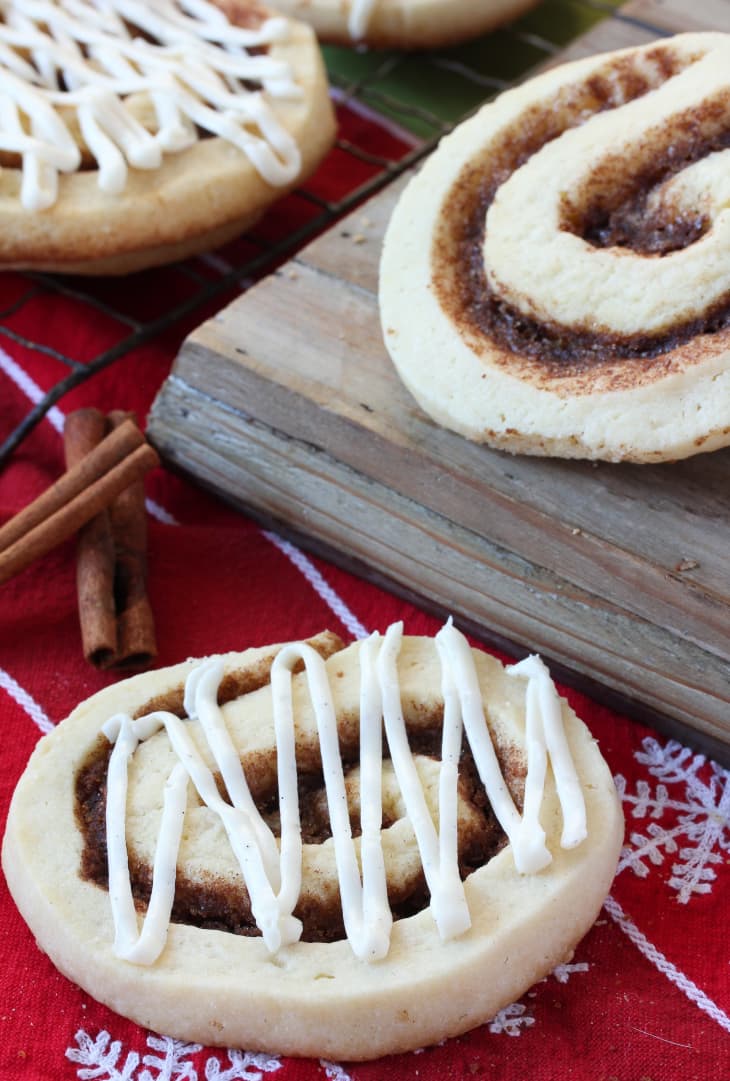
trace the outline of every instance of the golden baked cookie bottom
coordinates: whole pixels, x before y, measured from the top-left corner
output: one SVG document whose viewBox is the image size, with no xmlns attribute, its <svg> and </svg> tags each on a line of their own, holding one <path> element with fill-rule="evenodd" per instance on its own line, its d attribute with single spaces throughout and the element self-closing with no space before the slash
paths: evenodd
<svg viewBox="0 0 730 1081">
<path fill-rule="evenodd" d="M 360 32 L 353 33 L 353 20 L 357 18 L 356 0 L 275 0 L 273 6 L 288 15 L 309 23 L 323 42 L 346 45 L 356 41 L 376 48 L 427 49 L 449 46 L 477 37 L 519 16 L 535 5 L 536 0 L 376 0 L 368 5 L 368 15 L 363 17 Z"/>
<path fill-rule="evenodd" d="M 646 462 L 674 460 L 730 443 L 730 235 L 725 205 L 730 139 L 730 37 L 697 33 L 560 66 L 497 98 L 446 139 L 402 195 L 388 228 L 381 265 L 380 302 L 384 340 L 401 378 L 425 410 L 439 423 L 473 440 L 518 453 Z"/>
<path fill-rule="evenodd" d="M 191 662 L 133 678 L 96 694 L 40 742 L 14 795 L 3 847 L 3 866 L 13 896 L 40 946 L 63 973 L 104 1004 L 141 1025 L 189 1041 L 290 1055 L 362 1060 L 425 1046 L 483 1023 L 566 959 L 594 920 L 609 889 L 623 836 L 623 821 L 612 777 L 590 734 L 563 701 L 560 710 L 586 811 L 587 837 L 575 847 L 562 849 L 563 814 L 552 773 L 548 770 L 540 820 L 553 861 L 537 873 L 518 874 L 511 846 L 493 834 L 494 854 L 465 877 L 463 886 L 472 922 L 468 930 L 443 942 L 428 907 L 394 920 L 388 953 L 373 963 L 357 959 L 348 940 L 295 941 L 272 954 L 260 936 L 172 921 L 162 955 L 151 965 L 131 963 L 116 956 L 109 895 L 88 864 L 90 830 L 79 804 L 79 779 L 104 740 L 100 727 L 119 712 L 135 717 L 159 708 L 181 713 L 182 685 L 198 662 Z M 277 646 L 223 656 L 222 712 L 254 791 L 269 784 L 273 750 L 272 692 L 266 676 Z M 525 778 L 525 703 L 523 681 L 510 676 L 494 658 L 473 652 L 492 737 L 505 778 L 519 805 Z M 127 840 L 132 862 L 148 862 L 161 813 L 162 791 L 171 761 L 163 732 L 142 743 L 129 774 Z M 439 662 L 432 640 L 404 638 L 397 664 L 402 707 L 410 741 L 423 747 L 444 713 Z M 194 799 L 189 801 L 178 865 L 178 879 L 199 885 L 198 907 L 212 883 L 236 879 L 222 831 Z M 356 755 L 360 695 L 359 644 L 345 648 L 326 634 L 311 642 L 326 659 L 343 759 Z M 316 756 L 316 723 L 303 672 L 292 678 L 299 769 Z M 304 862 L 311 864 L 315 892 L 338 893 L 328 880 L 332 840 L 304 845 Z M 394 833 L 388 876 L 400 875 L 401 851 L 412 847 L 397 792 L 386 796 L 396 820 L 384 830 Z M 204 758 L 211 762 L 195 720 L 183 722 Z"/>
</svg>

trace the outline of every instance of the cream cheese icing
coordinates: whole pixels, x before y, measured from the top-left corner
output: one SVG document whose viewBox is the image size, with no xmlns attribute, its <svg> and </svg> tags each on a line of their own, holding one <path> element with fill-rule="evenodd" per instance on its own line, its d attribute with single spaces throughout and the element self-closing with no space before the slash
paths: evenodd
<svg viewBox="0 0 730 1081">
<path fill-rule="evenodd" d="M 301 154 L 295 142 L 276 117 L 267 99 L 296 99 L 302 96 L 288 64 L 255 51 L 285 39 L 288 27 L 282 18 L 270 18 L 254 29 L 231 25 L 221 10 L 206 0 L 0 0 L 0 151 L 22 158 L 21 205 L 32 212 L 48 208 L 58 200 L 58 175 L 82 168 L 82 154 L 70 127 L 72 114 L 97 167 L 100 190 L 118 194 L 126 185 L 129 169 L 153 170 L 159 167 L 165 154 L 180 152 L 194 143 L 202 130 L 226 140 L 245 154 L 265 181 L 277 187 L 291 182 L 298 175 Z M 149 96 L 155 112 L 156 130 L 148 131 L 126 106 L 126 97 L 143 92 Z"/>
<path fill-rule="evenodd" d="M 518 872 L 537 873 L 552 861 L 539 818 L 549 760 L 563 817 L 562 848 L 576 847 L 586 836 L 585 802 L 564 732 L 559 697 L 545 665 L 534 655 L 507 669 L 514 678 L 525 678 L 527 770 L 523 813 L 519 814 L 500 769 L 485 717 L 472 651 L 465 637 L 449 621 L 435 637 L 441 665 L 444 708 L 438 794 L 438 827 L 434 824 L 409 744 L 401 706 L 398 661 L 403 632 L 402 624 L 391 625 L 382 638 L 377 632 L 360 645 L 360 730 L 361 814 L 360 867 L 352 837 L 332 689 L 325 661 L 306 642 L 283 646 L 272 663 L 271 676 L 281 827 L 278 844 L 255 804 L 216 697 L 224 669 L 219 658 L 211 658 L 195 668 L 186 681 L 185 708 L 189 718 L 198 718 L 231 802 L 226 802 L 188 733 L 186 723 L 171 712 L 157 711 L 136 719 L 118 713 L 105 723 L 103 732 L 114 745 L 108 769 L 107 834 L 110 897 L 117 955 L 136 964 L 152 964 L 165 947 L 174 896 L 176 860 L 183 829 L 188 786 L 191 781 L 203 802 L 220 817 L 251 899 L 252 914 L 271 954 L 301 938 L 302 924 L 293 914 L 301 888 L 302 842 L 298 797 L 291 671 L 301 661 L 316 720 L 345 930 L 354 954 L 363 961 L 376 961 L 388 953 L 392 923 L 382 846 L 382 732 L 384 728 L 393 768 L 418 849 L 431 898 L 430 911 L 443 941 L 459 936 L 470 927 L 471 918 L 458 866 L 457 829 L 458 762 L 465 733 L 488 799 L 509 840 Z M 128 763 L 139 743 L 164 727 L 178 760 L 168 777 L 154 862 L 152 894 L 140 932 L 131 889 L 126 844 L 125 813 Z"/>
<path fill-rule="evenodd" d="M 348 18 L 348 30 L 351 38 L 355 41 L 364 38 L 378 0 L 352 0 L 351 6 Z"/>
</svg>

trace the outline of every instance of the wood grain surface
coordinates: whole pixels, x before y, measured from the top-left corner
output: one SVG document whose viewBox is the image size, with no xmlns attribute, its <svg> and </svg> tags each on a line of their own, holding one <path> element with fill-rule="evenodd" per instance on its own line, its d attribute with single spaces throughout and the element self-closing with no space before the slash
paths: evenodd
<svg viewBox="0 0 730 1081">
<path fill-rule="evenodd" d="M 403 177 L 189 336 L 149 415 L 148 434 L 164 456 L 231 502 L 318 552 L 458 620 L 485 638 L 545 654 L 567 680 L 589 683 L 592 693 L 695 743 L 723 760 L 730 754 L 730 562 L 728 558 L 730 450 L 651 468 L 510 456 L 470 443 L 440 428 L 424 415 L 399 382 L 382 344 L 376 298 L 379 253 L 384 229 L 404 181 Z M 730 5 L 724 0 L 690 7 L 678 1 L 636 0 L 573 44 L 565 55 L 575 56 L 650 40 L 660 30 L 713 28 L 730 30 Z"/>
</svg>

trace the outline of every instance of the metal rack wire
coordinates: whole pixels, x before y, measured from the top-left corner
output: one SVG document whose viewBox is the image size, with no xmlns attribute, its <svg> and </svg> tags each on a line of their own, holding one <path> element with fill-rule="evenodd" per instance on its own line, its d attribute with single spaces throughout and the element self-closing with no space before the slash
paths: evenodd
<svg viewBox="0 0 730 1081">
<path fill-rule="evenodd" d="M 110 290 L 103 281 L 34 273 L 13 276 L 13 289 L 5 290 L 0 275 L 0 296 L 13 296 L 0 310 L 0 347 L 29 349 L 53 358 L 61 365 L 61 375 L 0 444 L 0 469 L 21 442 L 64 395 L 164 333 L 181 340 L 186 328 L 217 310 L 254 281 L 268 273 L 306 243 L 423 157 L 450 128 L 482 101 L 513 84 L 533 68 L 546 62 L 570 40 L 604 18 L 629 21 L 659 36 L 663 31 L 622 13 L 611 0 L 546 0 L 533 14 L 460 49 L 412 56 L 389 52 L 379 54 L 340 49 L 324 50 L 334 97 L 342 113 L 367 111 L 370 125 L 393 132 L 392 153 L 372 152 L 366 139 L 340 136 L 333 152 L 361 166 L 362 178 L 336 199 L 320 195 L 315 179 L 286 198 L 291 206 L 298 201 L 294 219 L 301 223 L 284 236 L 272 239 L 265 228 L 254 229 L 242 243 L 219 253 L 182 262 L 167 270 L 174 284 L 166 292 L 177 300 L 163 311 L 139 314 L 119 303 L 119 291 Z M 65 354 L 58 343 L 29 339 L 13 327 L 26 305 L 53 294 L 63 296 L 84 312 L 108 319 L 115 329 L 113 342 L 92 357 L 81 358 Z"/>
</svg>

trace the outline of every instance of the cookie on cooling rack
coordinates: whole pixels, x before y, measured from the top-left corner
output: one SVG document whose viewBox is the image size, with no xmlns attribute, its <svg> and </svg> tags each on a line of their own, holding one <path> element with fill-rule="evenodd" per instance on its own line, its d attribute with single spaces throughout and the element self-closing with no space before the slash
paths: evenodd
<svg viewBox="0 0 730 1081">
<path fill-rule="evenodd" d="M 403 637 L 401 625 L 346 648 L 330 633 L 299 643 L 216 657 L 134 677 L 92 697 L 41 741 L 14 793 L 3 848 L 3 866 L 14 899 L 41 947 L 65 974 L 102 1002 L 146 1027 L 192 1042 L 353 1061 L 424 1046 L 484 1022 L 566 959 L 596 917 L 614 874 L 623 832 L 621 809 L 610 773 L 588 731 L 557 693 L 540 658 L 532 657 L 509 670 L 470 645 L 449 622 L 434 639 Z"/>
<path fill-rule="evenodd" d="M 448 136 L 404 193 L 388 227 L 381 267 L 380 302 L 385 343 L 405 385 L 434 420 L 474 440 L 518 453 L 653 462 L 681 458 L 730 444 L 730 151 L 730 35 L 693 33 L 555 68 L 498 98 Z"/>
<path fill-rule="evenodd" d="M 89 0 L 39 0 L 31 5 L 11 0 L 0 11 L 0 71 L 3 83 L 3 110 L 0 130 L 0 266 L 80 273 L 122 273 L 178 259 L 223 243 L 249 227 L 273 201 L 309 176 L 333 141 L 334 123 L 320 51 L 310 28 L 270 11 L 256 0 L 230 0 L 222 7 L 185 0 L 153 0 L 145 4 L 113 0 L 101 6 Z"/>
<path fill-rule="evenodd" d="M 272 5 L 281 11 L 310 23 L 322 41 L 343 44 L 366 44 L 377 48 L 420 49 L 443 47 L 474 38 L 510 21 L 536 5 L 537 0 L 272 0 Z"/>
</svg>

